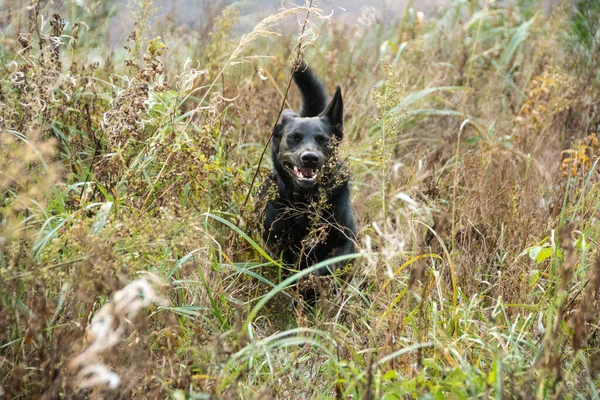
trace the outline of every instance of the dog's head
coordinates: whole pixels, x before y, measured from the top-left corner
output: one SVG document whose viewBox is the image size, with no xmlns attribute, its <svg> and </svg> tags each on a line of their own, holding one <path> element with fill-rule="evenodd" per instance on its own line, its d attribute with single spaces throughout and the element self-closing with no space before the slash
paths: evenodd
<svg viewBox="0 0 600 400">
<path fill-rule="evenodd" d="M 282 114 L 282 120 L 276 129 L 272 143 L 272 153 L 274 165 L 283 179 L 292 184 L 298 190 L 307 191 L 313 189 L 316 185 L 336 147 L 343 137 L 343 105 L 341 90 L 338 86 L 334 96 L 320 115 L 313 117 L 302 117 L 291 110 L 285 110 Z"/>
</svg>

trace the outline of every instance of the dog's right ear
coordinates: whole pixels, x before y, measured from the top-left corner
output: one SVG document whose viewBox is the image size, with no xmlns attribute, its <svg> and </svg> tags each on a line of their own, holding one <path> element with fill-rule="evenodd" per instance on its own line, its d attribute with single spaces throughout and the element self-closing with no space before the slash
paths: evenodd
<svg viewBox="0 0 600 400">
<path fill-rule="evenodd" d="M 292 110 L 291 109 L 287 109 L 282 112 L 282 124 L 286 124 L 287 123 L 293 119 L 299 117 L 299 115 Z"/>
</svg>

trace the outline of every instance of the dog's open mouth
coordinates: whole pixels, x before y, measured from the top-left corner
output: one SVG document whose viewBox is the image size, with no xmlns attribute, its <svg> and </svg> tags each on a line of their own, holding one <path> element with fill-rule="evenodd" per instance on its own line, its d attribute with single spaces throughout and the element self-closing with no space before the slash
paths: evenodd
<svg viewBox="0 0 600 400">
<path fill-rule="evenodd" d="M 292 173 L 298 181 L 306 183 L 310 183 L 315 182 L 318 176 L 320 170 L 315 168 L 299 167 L 294 165 L 288 164 L 286 166 Z"/>
</svg>

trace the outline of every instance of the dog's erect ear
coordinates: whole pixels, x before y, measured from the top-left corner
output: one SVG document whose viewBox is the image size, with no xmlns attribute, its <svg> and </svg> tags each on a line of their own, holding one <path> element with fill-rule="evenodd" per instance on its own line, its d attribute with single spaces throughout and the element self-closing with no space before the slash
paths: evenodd
<svg viewBox="0 0 600 400">
<path fill-rule="evenodd" d="M 320 117 L 324 117 L 328 119 L 331 124 L 338 130 L 340 134 L 343 132 L 343 102 L 340 88 L 338 85 L 335 94 L 330 102 L 325 109 L 320 115 Z"/>
<path fill-rule="evenodd" d="M 299 115 L 292 110 L 291 109 L 287 109 L 282 112 L 282 124 L 286 124 L 287 123 L 293 119 L 299 117 Z"/>
</svg>

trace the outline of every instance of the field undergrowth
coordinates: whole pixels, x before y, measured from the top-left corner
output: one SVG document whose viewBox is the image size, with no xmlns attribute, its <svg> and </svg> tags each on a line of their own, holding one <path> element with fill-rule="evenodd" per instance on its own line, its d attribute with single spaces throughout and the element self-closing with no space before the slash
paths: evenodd
<svg viewBox="0 0 600 400">
<path fill-rule="evenodd" d="M 329 3 L 288 6 L 248 30 L 238 2 L 218 12 L 205 29 L 191 30 L 168 18 L 156 19 L 152 0 L 138 0 L 127 10 L 132 34 L 115 48 L 107 38 L 117 5 L 103 0 L 52 2 L 32 0 L 21 6 L 0 1 L 0 98 L 0 398 L 142 398 L 343 399 L 600 398 L 600 254 L 597 249 L 600 226 L 600 5 L 592 0 L 562 1 L 544 12 L 536 1 L 493 2 L 460 0 L 424 16 L 415 1 L 391 23 L 378 20 L 378 9 L 366 5 L 355 24 L 343 25 Z M 330 90 L 341 85 L 345 108 L 345 136 L 339 153 L 351 170 L 352 203 L 357 217 L 359 247 L 347 276 L 315 278 L 306 271 L 294 272 L 322 292 L 313 311 L 300 302 L 288 269 L 268 253 L 261 239 L 259 188 L 271 168 L 268 156 L 258 165 L 281 107 L 298 109 L 300 95 L 290 82 L 291 62 L 306 59 Z"/>
</svg>

